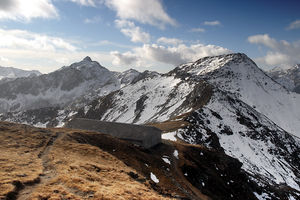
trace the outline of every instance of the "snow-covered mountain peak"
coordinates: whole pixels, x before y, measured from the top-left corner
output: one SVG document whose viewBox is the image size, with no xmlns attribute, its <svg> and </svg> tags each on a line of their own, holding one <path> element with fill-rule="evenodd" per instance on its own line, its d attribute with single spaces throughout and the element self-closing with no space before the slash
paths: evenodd
<svg viewBox="0 0 300 200">
<path fill-rule="evenodd" d="M 267 75 L 249 58 L 244 54 L 229 54 L 226 55 L 201 59 L 194 63 L 192 67 L 188 67 L 187 73 L 197 78 L 204 79 L 213 85 L 219 90 L 226 92 L 229 92 L 245 103 L 253 107 L 258 112 L 263 114 L 289 133 L 300 136 L 300 112 L 299 108 L 300 100 L 300 95 L 293 93 L 291 93 Z"/>
<path fill-rule="evenodd" d="M 244 54 L 237 53 L 239 54 L 230 54 L 212 57 L 205 57 L 193 63 L 186 64 L 176 68 L 170 73 L 182 79 L 205 80 L 215 87 L 216 90 L 220 90 L 226 93 L 231 93 L 238 99 L 253 107 L 257 111 L 263 114 L 289 133 L 300 136 L 300 112 L 299 108 L 300 100 L 300 95 L 292 93 L 271 78 L 264 72 L 249 58 Z"/>
<path fill-rule="evenodd" d="M 92 62 L 92 59 L 88 56 L 87 56 L 82 60 L 85 61 Z"/>
<path fill-rule="evenodd" d="M 210 73 L 216 70 L 220 69 L 229 65 L 234 66 L 233 64 L 243 63 L 248 64 L 253 63 L 253 61 L 244 54 L 238 53 L 234 53 L 236 54 L 229 54 L 217 56 L 205 57 L 200 59 L 195 62 L 182 65 L 178 67 L 176 71 L 184 71 L 190 75 L 197 75 L 195 76 L 204 75 Z"/>
<path fill-rule="evenodd" d="M 92 60 L 89 56 L 85 57 L 82 61 L 71 64 L 70 67 L 75 69 L 82 70 L 86 70 L 88 68 L 101 68 L 103 69 L 104 67 L 100 65 L 97 61 L 92 61 Z"/>
<path fill-rule="evenodd" d="M 68 66 L 63 67 L 60 69 L 51 73 L 35 77 L 30 77 L 9 81 L 4 83 L 0 83 L 0 112 L 15 111 L 45 107 L 56 105 L 64 105 L 75 100 L 76 99 L 85 95 L 89 95 L 88 99 L 94 97 L 98 97 L 109 93 L 120 88 L 120 84 L 112 72 L 102 66 L 97 62 L 86 58 L 86 59 Z"/>
</svg>

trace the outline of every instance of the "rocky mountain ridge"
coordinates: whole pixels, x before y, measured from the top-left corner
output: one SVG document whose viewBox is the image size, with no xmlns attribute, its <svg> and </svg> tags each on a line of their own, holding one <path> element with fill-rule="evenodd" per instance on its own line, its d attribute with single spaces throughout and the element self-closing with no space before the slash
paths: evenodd
<svg viewBox="0 0 300 200">
<path fill-rule="evenodd" d="M 298 93 L 300 93 L 300 64 L 298 64 L 293 67 L 289 68 L 290 69 L 275 68 L 267 72 L 269 76 L 289 90 Z"/>
<path fill-rule="evenodd" d="M 98 63 L 93 61 L 88 57 L 80 62 L 71 65 L 67 67 L 63 67 L 60 69 L 51 73 L 33 77 L 20 78 L 2 83 L 0 83 L 0 112 L 17 111 L 21 111 L 31 109 L 36 109 L 45 107 L 58 106 L 58 105 L 63 106 L 73 101 L 78 98 L 90 93 L 99 95 L 100 96 L 111 92 L 120 88 L 119 83 L 113 73 L 103 67 Z"/>
<path fill-rule="evenodd" d="M 0 81 L 2 82 L 22 77 L 35 76 L 41 75 L 41 73 L 39 71 L 35 70 L 30 70 L 32 71 L 27 70 L 23 70 L 11 67 L 1 67 L 0 65 Z"/>
<path fill-rule="evenodd" d="M 146 123 L 161 127 L 165 134 L 172 135 L 175 140 L 180 140 L 193 145 L 202 145 L 209 149 L 224 153 L 239 160 L 243 164 L 242 168 L 255 183 L 259 184 L 261 192 L 254 195 L 259 199 L 282 199 L 273 189 L 280 188 L 287 193 L 284 199 L 292 200 L 300 196 L 300 162 L 300 142 L 299 138 L 300 114 L 299 106 L 300 100 L 300 95 L 291 92 L 276 82 L 257 67 L 255 63 L 244 54 L 230 54 L 203 58 L 195 62 L 182 65 L 165 74 L 160 74 L 153 72 L 136 73 L 132 70 L 123 74 L 136 74 L 135 79 L 130 75 L 129 84 L 118 88 L 107 94 L 97 96 L 91 95 L 89 100 L 75 101 L 64 107 L 59 106 L 18 112 L 4 113 L 0 116 L 2 120 L 13 121 L 41 126 L 62 126 L 64 122 L 74 117 L 79 117 L 110 121 L 142 124 Z M 163 130 L 166 126 L 171 128 Z"/>
</svg>

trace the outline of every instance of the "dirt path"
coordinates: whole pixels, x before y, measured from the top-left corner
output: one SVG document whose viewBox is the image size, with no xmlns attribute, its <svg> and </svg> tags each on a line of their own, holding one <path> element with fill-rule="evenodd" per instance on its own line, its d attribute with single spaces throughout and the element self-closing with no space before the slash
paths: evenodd
<svg viewBox="0 0 300 200">
<path fill-rule="evenodd" d="M 51 152 L 53 145 L 59 139 L 65 134 L 61 133 L 55 133 L 48 141 L 45 147 L 38 155 L 38 156 L 42 161 L 43 168 L 43 172 L 36 180 L 31 183 L 25 183 L 20 191 L 16 197 L 17 200 L 30 200 L 30 196 L 35 190 L 37 188 L 41 185 L 45 184 L 46 183 L 56 176 L 56 172 L 51 165 L 51 162 L 49 158 L 49 153 Z"/>
</svg>

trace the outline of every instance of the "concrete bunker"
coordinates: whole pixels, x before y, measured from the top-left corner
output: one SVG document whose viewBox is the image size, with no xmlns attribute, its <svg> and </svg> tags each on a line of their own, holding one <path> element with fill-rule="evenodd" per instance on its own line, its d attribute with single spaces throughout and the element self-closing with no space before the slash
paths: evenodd
<svg viewBox="0 0 300 200">
<path fill-rule="evenodd" d="M 161 143 L 161 130 L 152 126 L 138 125 L 122 123 L 112 122 L 108 122 L 96 120 L 80 118 L 75 118 L 68 122 L 65 126 L 67 128 L 86 130 L 92 131 L 96 131 L 101 133 L 108 134 L 123 140 L 129 141 L 135 144 L 142 146 L 146 148 L 150 148 L 160 143 Z"/>
</svg>

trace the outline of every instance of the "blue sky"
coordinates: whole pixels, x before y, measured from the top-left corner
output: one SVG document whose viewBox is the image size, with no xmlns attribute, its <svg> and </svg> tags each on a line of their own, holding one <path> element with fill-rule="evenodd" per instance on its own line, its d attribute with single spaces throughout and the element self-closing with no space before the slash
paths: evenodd
<svg viewBox="0 0 300 200">
<path fill-rule="evenodd" d="M 11 66 L 24 69 L 37 69 L 44 73 L 53 71 L 64 65 L 68 65 L 82 59 L 87 55 L 111 70 L 123 71 L 130 68 L 135 68 L 141 71 L 148 69 L 162 72 L 166 72 L 182 63 L 194 61 L 202 57 L 234 52 L 244 52 L 260 66 L 266 70 L 276 66 L 287 67 L 300 62 L 300 1 L 254 0 L 250 1 L 190 0 L 53 0 L 2 0 L 0 4 L 0 66 Z"/>
</svg>

